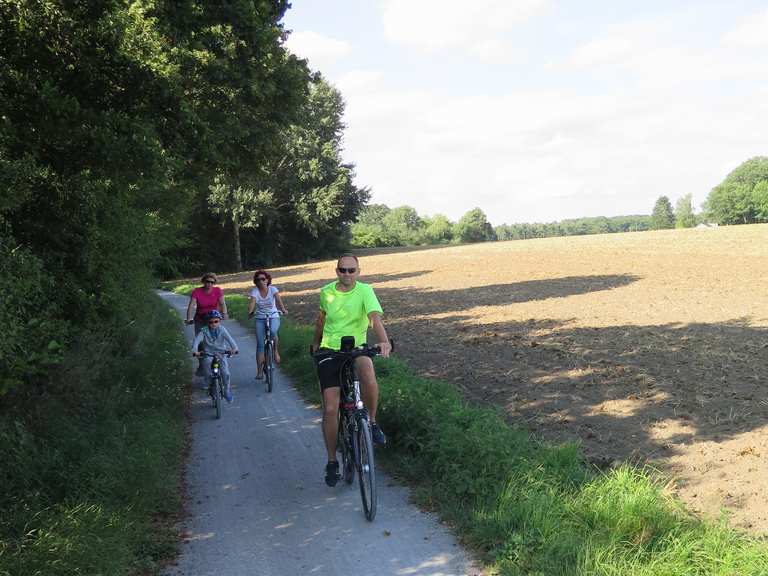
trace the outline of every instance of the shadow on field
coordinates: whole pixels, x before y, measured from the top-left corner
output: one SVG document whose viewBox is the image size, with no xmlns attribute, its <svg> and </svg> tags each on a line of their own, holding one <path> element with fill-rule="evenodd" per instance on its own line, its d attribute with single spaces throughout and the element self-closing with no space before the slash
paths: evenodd
<svg viewBox="0 0 768 576">
<path fill-rule="evenodd" d="M 764 383 L 768 377 L 765 360 L 768 329 L 750 326 L 746 320 L 725 323 L 594 328 L 574 327 L 552 321 L 474 325 L 463 323 L 472 317 L 457 315 L 447 319 L 413 320 L 390 319 L 388 326 L 401 345 L 397 351 L 425 374 L 454 382 L 468 397 L 503 407 L 511 420 L 553 440 L 580 439 L 588 456 L 599 464 L 617 460 L 665 459 L 676 454 L 682 445 L 705 440 L 723 441 L 768 423 L 768 404 Z"/>
<path fill-rule="evenodd" d="M 465 311 L 478 306 L 496 306 L 566 297 L 600 291 L 609 290 L 625 286 L 640 279 L 635 275 L 620 274 L 612 275 L 575 276 L 560 278 L 478 286 L 467 289 L 431 290 L 421 290 L 408 287 L 402 288 L 379 288 L 376 281 L 371 281 L 379 298 L 386 310 L 386 303 L 393 304 L 397 307 L 399 315 L 440 314 Z"/>
<path fill-rule="evenodd" d="M 279 288 L 281 292 L 290 293 L 295 293 L 309 291 L 315 291 L 318 293 L 311 296 L 314 297 L 313 303 L 317 303 L 317 298 L 322 287 L 336 279 L 333 268 L 330 267 L 326 278 L 315 280 L 299 282 L 280 282 L 279 276 L 274 278 L 274 284 Z M 378 293 L 382 290 L 377 287 L 388 282 L 392 282 L 410 278 L 418 277 L 430 273 L 430 269 L 392 274 L 384 274 L 368 275 L 360 278 L 362 282 L 372 284 Z"/>
</svg>

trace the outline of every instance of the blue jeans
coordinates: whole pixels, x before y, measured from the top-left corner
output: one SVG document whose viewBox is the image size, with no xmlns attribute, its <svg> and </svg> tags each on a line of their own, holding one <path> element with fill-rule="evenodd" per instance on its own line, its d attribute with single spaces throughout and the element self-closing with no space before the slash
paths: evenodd
<svg viewBox="0 0 768 576">
<path fill-rule="evenodd" d="M 263 354 L 265 349 L 264 344 L 266 333 L 265 324 L 266 318 L 257 318 L 255 321 L 257 344 L 257 353 Z M 275 316 L 268 319 L 270 323 L 270 327 L 272 338 L 276 340 L 280 325 L 280 316 Z"/>
</svg>

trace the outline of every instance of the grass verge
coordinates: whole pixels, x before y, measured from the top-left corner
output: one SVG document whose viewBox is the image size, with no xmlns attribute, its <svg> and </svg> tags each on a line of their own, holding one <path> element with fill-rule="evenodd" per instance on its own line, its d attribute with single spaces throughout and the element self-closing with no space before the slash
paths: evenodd
<svg viewBox="0 0 768 576">
<path fill-rule="evenodd" d="M 508 425 L 497 411 L 468 404 L 450 384 L 416 376 L 402 360 L 376 360 L 382 398 L 378 418 L 390 439 L 386 451 L 388 466 L 413 487 L 417 503 L 434 510 L 453 526 L 463 542 L 478 552 L 491 572 L 505 575 L 768 576 L 768 544 L 729 528 L 725 521 L 717 523 L 694 518 L 680 503 L 665 494 L 654 471 L 625 465 L 602 473 L 585 464 L 576 445 L 548 445 Z M 313 328 L 284 321 L 280 331 L 283 370 L 290 374 L 303 396 L 314 403 L 319 401 L 313 366 L 307 352 Z M 231 316 L 243 321 L 244 296 L 227 296 Z"/>
<path fill-rule="evenodd" d="M 173 525 L 180 508 L 180 470 L 184 449 L 184 390 L 191 374 L 177 315 L 154 295 L 138 307 L 140 315 L 117 335 L 100 332 L 84 337 L 71 351 L 52 382 L 43 390 L 26 392 L 15 399 L 14 412 L 0 410 L 0 576 L 121 575 L 155 573 L 162 560 L 174 555 L 178 538 Z"/>
</svg>

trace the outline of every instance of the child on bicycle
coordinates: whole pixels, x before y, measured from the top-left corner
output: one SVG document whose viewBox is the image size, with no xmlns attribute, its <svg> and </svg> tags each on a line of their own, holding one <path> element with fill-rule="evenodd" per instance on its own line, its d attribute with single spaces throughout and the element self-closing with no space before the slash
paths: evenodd
<svg viewBox="0 0 768 576">
<path fill-rule="evenodd" d="M 227 358 L 225 352 L 229 351 L 233 354 L 238 354 L 239 350 L 235 341 L 225 327 L 221 325 L 222 315 L 218 310 L 211 310 L 206 316 L 206 324 L 197 335 L 192 345 L 192 355 L 196 357 L 203 356 L 198 348 L 202 342 L 204 352 L 220 355 L 220 369 L 225 391 L 225 397 L 228 402 L 232 402 L 234 397 L 231 391 L 230 380 Z M 206 357 L 206 373 L 210 374 L 211 357 Z"/>
</svg>

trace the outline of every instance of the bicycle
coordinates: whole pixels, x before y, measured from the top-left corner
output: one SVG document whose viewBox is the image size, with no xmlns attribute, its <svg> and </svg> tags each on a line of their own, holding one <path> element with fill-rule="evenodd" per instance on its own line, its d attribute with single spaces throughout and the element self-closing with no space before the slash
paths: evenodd
<svg viewBox="0 0 768 576">
<path fill-rule="evenodd" d="M 221 409 L 222 401 L 225 397 L 226 392 L 220 370 L 220 353 L 202 352 L 200 355 L 211 358 L 211 363 L 209 377 L 208 393 L 212 400 L 212 404 L 215 410 L 217 420 L 221 418 Z M 224 353 L 227 357 L 231 357 L 232 352 L 228 350 Z"/>
<path fill-rule="evenodd" d="M 357 471 L 363 509 L 366 519 L 373 522 L 377 509 L 377 491 L 374 454 L 369 415 L 361 399 L 360 383 L 355 370 L 355 358 L 362 356 L 374 357 L 380 354 L 380 348 L 364 346 L 355 348 L 354 337 L 348 336 L 341 339 L 341 351 L 326 350 L 310 351 L 316 362 L 326 358 L 340 358 L 344 360 L 340 373 L 340 404 L 338 414 L 337 450 L 341 455 L 342 478 L 346 484 L 352 485 L 355 471 Z"/>
<path fill-rule="evenodd" d="M 271 393 L 273 389 L 274 379 L 274 372 L 275 368 L 274 361 L 274 339 L 271 332 L 271 325 L 270 318 L 267 317 L 263 319 L 265 326 L 264 359 L 263 371 L 265 380 L 266 389 L 267 393 Z"/>
<path fill-rule="evenodd" d="M 268 316 L 263 318 L 257 318 L 257 322 L 263 322 L 265 327 L 264 352 L 264 366 L 262 366 L 262 373 L 264 374 L 266 389 L 268 393 L 272 393 L 274 382 L 275 365 L 274 358 L 274 347 L 275 345 L 274 338 L 271 332 L 271 324 L 270 319 L 276 316 Z M 250 318 L 253 314 L 249 314 Z M 258 362 L 258 354 L 257 356 L 257 364 Z"/>
</svg>

